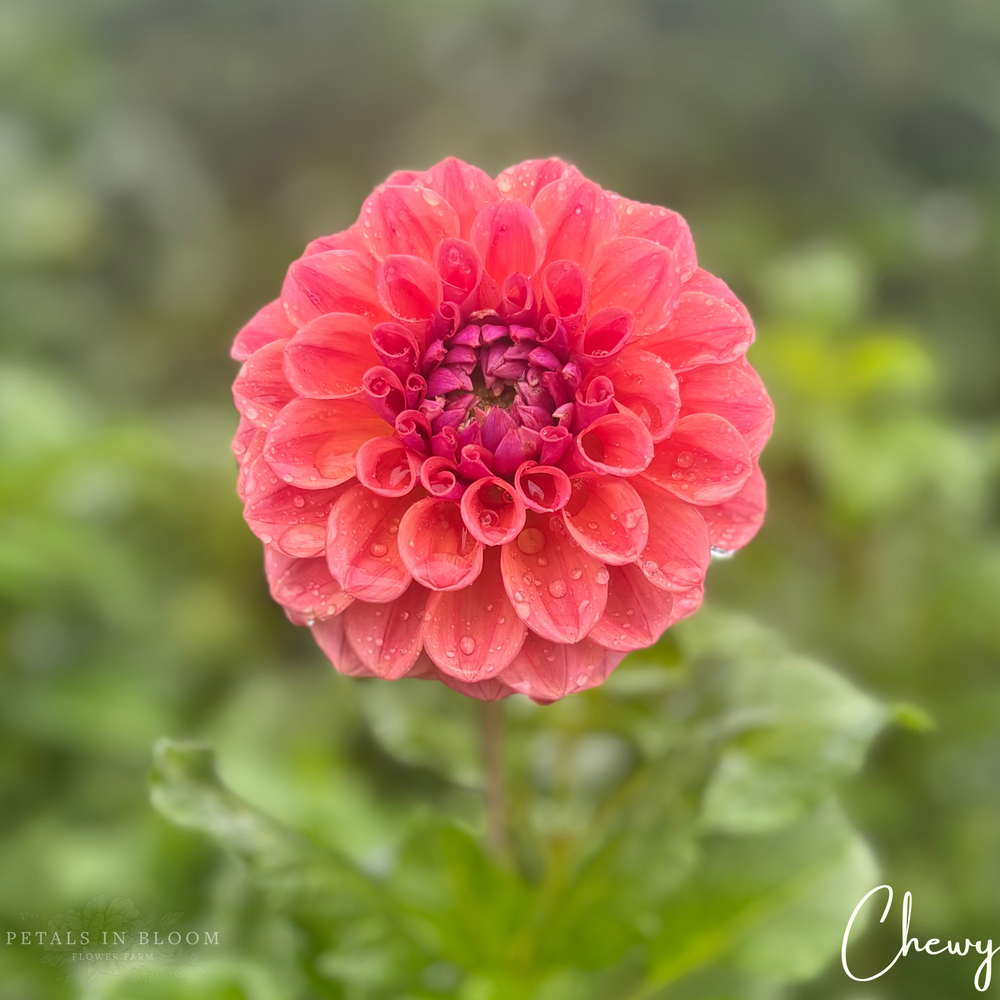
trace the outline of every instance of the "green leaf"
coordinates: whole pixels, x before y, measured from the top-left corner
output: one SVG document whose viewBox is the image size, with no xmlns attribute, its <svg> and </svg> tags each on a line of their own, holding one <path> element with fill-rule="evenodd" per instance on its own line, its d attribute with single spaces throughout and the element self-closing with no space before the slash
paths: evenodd
<svg viewBox="0 0 1000 1000">
<path fill-rule="evenodd" d="M 800 979 L 815 974 L 836 951 L 853 906 L 873 884 L 878 872 L 871 853 L 835 804 L 827 801 L 799 822 L 774 833 L 747 837 L 720 835 L 709 840 L 701 861 L 683 888 L 664 911 L 664 925 L 651 947 L 650 984 L 664 986 L 699 968 L 721 961 L 769 980 Z"/>
</svg>

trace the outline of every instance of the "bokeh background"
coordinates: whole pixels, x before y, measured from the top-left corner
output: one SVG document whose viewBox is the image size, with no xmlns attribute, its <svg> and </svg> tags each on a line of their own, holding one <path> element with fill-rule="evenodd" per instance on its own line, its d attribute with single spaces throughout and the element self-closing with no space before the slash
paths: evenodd
<svg viewBox="0 0 1000 1000">
<path fill-rule="evenodd" d="M 472 816 L 478 749 L 457 729 L 443 780 L 433 755 L 412 748 L 400 700 L 333 677 L 303 630 L 292 628 L 266 597 L 257 542 L 243 524 L 233 482 L 230 338 L 243 320 L 277 293 L 285 267 L 311 237 L 350 225 L 365 194 L 394 168 L 422 168 L 451 153 L 494 172 L 522 158 L 560 154 L 611 190 L 680 210 L 692 225 L 702 265 L 724 277 L 753 310 L 759 337 L 749 356 L 773 393 L 779 420 L 762 464 L 772 492 L 770 517 L 754 545 L 709 572 L 712 608 L 746 613 L 890 706 L 894 716 L 841 796 L 891 884 L 916 896 L 913 930 L 922 937 L 1000 938 L 1000 537 L 997 530 L 1000 426 L 1000 5 L 982 0 L 0 0 L 0 929 L 19 928 L 27 910 L 51 917 L 104 893 L 234 928 L 259 905 L 231 861 L 199 833 L 177 829 L 150 807 L 145 790 L 152 743 L 161 736 L 201 736 L 217 748 L 228 783 L 284 822 L 357 856 L 390 850 L 393 831 L 428 803 Z M 975 961 L 915 956 L 870 985 L 851 985 L 835 962 L 787 993 L 802 998 L 971 997 Z M 177 994 L 121 976 L 113 996 L 369 996 L 316 980 L 293 990 L 274 955 L 251 947 L 228 955 L 229 969 Z M 79 995 L 28 952 L 0 948 L 0 998 L 18 1000 Z M 620 746 L 608 735 L 573 759 L 589 774 L 615 773 Z M 512 997 L 455 984 L 447 968 L 426 980 L 427 996 Z M 598 695 L 588 703 L 587 732 L 615 730 Z M 559 727 L 579 726 L 579 713 L 560 709 Z"/>
</svg>

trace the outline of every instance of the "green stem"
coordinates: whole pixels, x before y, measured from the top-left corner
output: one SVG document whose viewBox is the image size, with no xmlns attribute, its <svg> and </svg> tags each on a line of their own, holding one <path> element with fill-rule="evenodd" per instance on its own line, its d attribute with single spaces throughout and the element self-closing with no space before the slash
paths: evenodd
<svg viewBox="0 0 1000 1000">
<path fill-rule="evenodd" d="M 485 780 L 486 832 L 487 847 L 496 857 L 506 858 L 509 853 L 509 832 L 503 762 L 503 705 L 501 701 L 484 701 L 483 706 L 483 763 Z"/>
</svg>

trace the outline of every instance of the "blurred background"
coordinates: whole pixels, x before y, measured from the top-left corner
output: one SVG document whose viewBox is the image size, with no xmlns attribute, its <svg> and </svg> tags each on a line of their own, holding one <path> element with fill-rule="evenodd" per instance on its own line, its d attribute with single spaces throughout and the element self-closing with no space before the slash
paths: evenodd
<svg viewBox="0 0 1000 1000">
<path fill-rule="evenodd" d="M 225 780 L 275 817 L 370 863 L 419 803 L 440 802 L 460 816 L 478 780 L 477 748 L 458 738 L 449 749 L 449 791 L 433 761 L 401 746 L 398 699 L 334 677 L 304 630 L 293 628 L 267 598 L 257 542 L 242 522 L 228 440 L 235 426 L 228 345 L 240 323 L 277 294 L 285 267 L 311 237 L 349 226 L 367 192 L 390 172 L 457 155 L 493 173 L 524 158 L 560 154 L 608 189 L 679 210 L 692 225 L 702 265 L 723 277 L 750 306 L 759 331 L 750 355 L 777 403 L 776 432 L 761 462 L 771 490 L 770 516 L 754 545 L 709 572 L 709 605 L 750 615 L 896 711 L 842 798 L 892 886 L 915 893 L 914 933 L 941 938 L 1000 938 L 1000 534 L 997 530 L 1000 422 L 1000 6 L 989 0 L 0 0 L 0 929 L 19 928 L 27 910 L 51 917 L 101 894 L 131 897 L 141 909 L 185 910 L 198 927 L 222 911 L 233 928 L 252 907 L 230 862 L 200 834 L 176 829 L 148 805 L 149 749 L 159 736 L 201 736 L 217 747 Z M 786 996 L 911 998 L 972 995 L 975 961 L 915 956 L 865 987 L 849 983 L 836 961 Z M 178 997 L 369 996 L 318 985 L 285 994 L 273 959 L 251 949 L 230 956 L 231 968 Z M 29 954 L 0 949 L 0 997 L 21 1000 L 78 995 Z M 445 972 L 418 996 L 453 995 Z M 589 729 L 615 729 L 590 700 Z M 590 755 L 614 771 L 615 743 Z M 148 982 L 114 996 L 162 995 Z"/>
</svg>

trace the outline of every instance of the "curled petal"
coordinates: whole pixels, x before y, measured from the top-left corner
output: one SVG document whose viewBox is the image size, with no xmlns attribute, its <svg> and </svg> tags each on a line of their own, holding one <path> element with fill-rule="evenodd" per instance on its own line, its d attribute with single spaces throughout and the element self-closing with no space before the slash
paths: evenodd
<svg viewBox="0 0 1000 1000">
<path fill-rule="evenodd" d="M 585 551 L 606 564 L 616 565 L 632 562 L 645 550 L 649 533 L 649 524 L 645 508 L 636 490 L 626 480 L 589 473 L 573 476 L 571 497 L 563 512 L 564 521 L 569 532 Z"/>
<path fill-rule="evenodd" d="M 390 369 L 401 379 L 405 379 L 416 371 L 422 348 L 414 334 L 400 323 L 391 322 L 377 325 L 371 331 L 371 344 L 382 365 Z"/>
<path fill-rule="evenodd" d="M 394 425 L 399 415 L 406 411 L 406 393 L 398 375 L 386 367 L 376 366 L 365 372 L 362 382 L 367 403 L 373 412 L 383 420 Z"/>
<path fill-rule="evenodd" d="M 710 557 L 710 547 L 707 527 L 698 509 L 678 499 L 645 476 L 639 476 L 632 482 L 645 507 L 650 527 L 647 545 L 639 558 L 638 566 L 654 586 L 677 593 L 683 593 L 702 586 Z"/>
<path fill-rule="evenodd" d="M 756 534 L 763 522 L 766 509 L 766 483 L 757 464 L 740 492 L 720 505 L 698 508 L 707 525 L 709 538 L 713 548 L 727 552 L 732 552 L 748 544 Z"/>
<path fill-rule="evenodd" d="M 498 175 L 496 183 L 501 196 L 507 198 L 514 198 L 528 205 L 532 204 L 539 191 L 549 184 L 568 176 L 580 176 L 579 171 L 574 167 L 557 158 L 527 160 L 507 169 Z"/>
<path fill-rule="evenodd" d="M 412 583 L 401 597 L 389 604 L 375 604 L 356 601 L 343 614 L 346 636 L 362 664 L 376 676 L 389 680 L 399 679 L 412 668 L 421 654 L 425 611 L 428 591 Z"/>
<path fill-rule="evenodd" d="M 295 332 L 295 327 L 286 316 L 280 298 L 261 308 L 241 329 L 237 334 L 231 349 L 231 357 L 239 361 L 245 361 L 260 348 L 273 341 L 290 337 Z"/>
<path fill-rule="evenodd" d="M 541 447 L 540 460 L 542 465 L 554 465 L 560 461 L 573 442 L 573 437 L 568 427 L 563 425 L 551 425 L 540 429 L 539 434 L 542 442 Z"/>
<path fill-rule="evenodd" d="M 599 418 L 604 416 L 612 409 L 615 399 L 615 387 L 612 381 L 603 374 L 590 379 L 586 386 L 578 390 L 575 397 L 573 429 L 579 433 Z"/>
<path fill-rule="evenodd" d="M 607 608 L 604 614 L 591 631 L 589 639 L 609 649 L 626 652 L 647 647 L 656 642 L 668 626 L 673 624 L 675 599 L 672 594 L 653 585 L 636 564 L 611 567 Z"/>
<path fill-rule="evenodd" d="M 742 435 L 754 457 L 758 456 L 769 438 L 774 418 L 774 409 L 764 386 L 756 372 L 743 357 L 727 364 L 702 366 L 688 371 L 680 376 L 681 417 L 693 413 L 715 413 L 730 422 Z"/>
<path fill-rule="evenodd" d="M 379 363 L 370 343 L 371 322 L 363 317 L 352 313 L 330 313 L 318 317 L 301 327 L 289 341 L 284 351 L 284 374 L 298 395 L 311 398 L 342 398 L 359 394 L 362 390 L 362 378 L 368 369 Z"/>
<path fill-rule="evenodd" d="M 327 559 L 331 573 L 345 591 L 360 600 L 373 603 L 386 603 L 396 600 L 410 584 L 411 577 L 400 555 L 397 540 L 400 521 L 411 501 L 409 497 L 395 498 L 381 498 L 360 484 L 347 489 L 334 505 L 330 513 L 327 528 Z"/>
<path fill-rule="evenodd" d="M 527 509 L 542 513 L 552 513 L 562 509 L 570 499 L 571 487 L 569 478 L 565 472 L 553 466 L 540 465 L 532 461 L 527 461 L 517 469 L 514 479 L 515 487 Z"/>
<path fill-rule="evenodd" d="M 629 310 L 619 307 L 606 307 L 593 314 L 588 322 L 580 339 L 578 353 L 593 364 L 602 363 L 622 350 L 631 337 L 634 329 L 634 318 Z"/>
<path fill-rule="evenodd" d="M 273 546 L 264 546 L 265 569 L 272 598 L 284 608 L 289 618 L 296 624 L 308 624 L 338 615 L 354 600 L 345 593 L 329 572 L 325 558 L 297 558 L 289 557 Z"/>
<path fill-rule="evenodd" d="M 635 237 L 619 237 L 603 246 L 595 256 L 591 270 L 592 280 L 591 307 L 596 310 L 607 307 L 621 307 L 630 311 L 634 317 L 636 337 L 659 329 L 668 321 L 676 307 L 681 286 L 675 260 L 669 250 L 651 241 Z"/>
<path fill-rule="evenodd" d="M 258 428 L 266 430 L 283 407 L 295 397 L 295 392 L 286 379 L 283 368 L 285 340 L 277 340 L 263 346 L 244 362 L 237 376 L 232 389 L 235 405 L 241 416 Z"/>
<path fill-rule="evenodd" d="M 623 658 L 623 654 L 615 653 L 587 639 L 571 644 L 559 644 L 529 632 L 519 654 L 501 675 L 501 680 L 516 691 L 540 703 L 549 703 L 570 694 L 602 684 Z"/>
<path fill-rule="evenodd" d="M 516 491 L 511 489 L 509 483 L 497 477 L 481 478 L 468 487 L 462 497 L 460 507 L 464 523 L 473 537 L 486 546 L 499 546 L 515 539 L 525 524 L 525 510 L 524 503 Z"/>
<path fill-rule="evenodd" d="M 631 236 L 644 238 L 664 246 L 672 252 L 677 263 L 678 271 L 682 282 L 687 281 L 698 267 L 694 242 L 688 224 L 678 213 L 663 207 L 636 202 L 612 194 L 618 217 L 620 236 Z"/>
<path fill-rule="evenodd" d="M 363 316 L 374 324 L 388 318 L 378 299 L 376 287 L 376 262 L 371 254 L 346 250 L 333 250 L 299 259 L 290 265 L 283 285 L 281 299 L 286 315 L 294 326 L 299 327 L 321 315 L 328 313 L 352 313 Z"/>
<path fill-rule="evenodd" d="M 503 545 L 501 562 L 505 587 L 517 613 L 532 631 L 557 643 L 573 643 L 583 638 L 603 613 L 607 594 L 608 573 L 602 562 L 587 553 L 568 533 L 561 517 L 528 512 L 525 527 L 513 542 Z"/>
<path fill-rule="evenodd" d="M 311 627 L 311 631 L 318 646 L 338 672 L 344 675 L 354 677 L 373 677 L 378 676 L 365 666 L 348 639 L 346 632 L 344 614 L 315 623 Z"/>
<path fill-rule="evenodd" d="M 431 261 L 436 246 L 442 239 L 460 236 L 460 222 L 454 209 L 439 193 L 417 183 L 413 185 L 381 185 L 364 202 L 359 219 L 359 227 L 366 244 L 379 260 L 392 255 L 412 255 Z"/>
<path fill-rule="evenodd" d="M 538 307 L 534 291 L 528 276 L 520 272 L 512 272 L 503 281 L 500 295 L 499 312 L 505 321 L 512 324 L 534 323 L 537 316 Z M 515 335 L 515 330 L 511 330 L 511 334 Z"/>
<path fill-rule="evenodd" d="M 473 482 L 486 478 L 492 477 L 493 456 L 483 447 L 471 443 L 461 446 L 459 469 L 463 477 Z"/>
<path fill-rule="evenodd" d="M 562 319 L 568 331 L 573 334 L 584 319 L 590 299 L 591 284 L 586 272 L 579 264 L 565 260 L 558 260 L 548 265 L 543 273 L 541 283 L 543 300 L 550 313 Z"/>
<path fill-rule="evenodd" d="M 436 271 L 441 281 L 443 297 L 448 302 L 465 303 L 478 288 L 482 274 L 482 264 L 472 245 L 464 240 L 450 238 L 442 241 L 435 250 L 434 261 Z"/>
<path fill-rule="evenodd" d="M 670 438 L 656 446 L 656 454 L 647 471 L 648 476 L 664 488 L 690 503 L 702 506 L 716 505 L 732 497 L 741 490 L 752 470 L 752 456 L 739 431 L 723 418 L 709 413 L 697 413 L 680 418 Z"/>
<path fill-rule="evenodd" d="M 723 364 L 744 356 L 754 337 L 754 326 L 747 310 L 723 282 L 700 268 L 682 288 L 674 314 L 667 325 L 644 340 L 643 347 L 659 355 L 677 374 L 703 364 Z"/>
<path fill-rule="evenodd" d="M 408 447 L 425 456 L 431 454 L 431 442 L 432 432 L 430 422 L 425 414 L 416 410 L 405 410 L 397 416 L 395 423 L 396 432 L 400 440 Z"/>
<path fill-rule="evenodd" d="M 422 459 L 408 449 L 395 436 L 384 436 L 370 439 L 359 447 L 356 458 L 356 472 L 359 483 L 378 495 L 388 497 L 400 497 L 410 492 L 417 483 Z"/>
<path fill-rule="evenodd" d="M 481 169 L 450 156 L 429 169 L 421 178 L 423 184 L 443 197 L 454 209 L 458 217 L 462 239 L 467 239 L 475 219 L 486 206 L 501 197 L 494 181 Z"/>
<path fill-rule="evenodd" d="M 263 458 L 262 450 L 244 462 L 239 479 L 239 492 L 244 504 L 244 517 L 252 531 L 266 544 L 274 544 L 289 556 L 306 558 L 320 555 L 325 548 L 326 522 L 330 510 L 336 500 L 344 491 L 344 486 L 327 489 L 299 489 L 280 480 Z"/>
<path fill-rule="evenodd" d="M 547 238 L 546 263 L 562 259 L 573 261 L 587 268 L 600 248 L 617 235 L 617 219 L 613 205 L 607 194 L 596 184 L 577 174 L 571 174 L 541 188 L 531 207 L 544 228 Z"/>
<path fill-rule="evenodd" d="M 423 460 L 420 472 L 420 480 L 421 484 L 431 497 L 443 500 L 459 500 L 463 494 L 466 488 L 458 478 L 458 470 L 454 462 L 448 458 L 440 455 L 435 455 Z"/>
<path fill-rule="evenodd" d="M 632 476 L 647 468 L 654 457 L 654 444 L 648 429 L 636 415 L 627 410 L 620 413 L 609 414 L 591 423 L 576 439 L 575 452 L 578 462 L 585 468 L 608 475 L 621 476 Z"/>
<path fill-rule="evenodd" d="M 614 383 L 615 400 L 635 413 L 649 430 L 654 442 L 664 441 L 672 433 L 680 413 L 681 403 L 678 380 L 667 364 L 654 354 L 632 345 L 614 357 L 600 372 Z"/>
<path fill-rule="evenodd" d="M 456 590 L 468 586 L 480 573 L 483 563 L 483 546 L 468 530 L 463 521 L 459 505 L 453 501 L 428 498 L 414 504 L 407 510 L 399 525 L 399 548 L 405 565 L 416 581 L 432 590 Z"/>
<path fill-rule="evenodd" d="M 428 262 L 420 257 L 404 255 L 389 255 L 378 265 L 377 282 L 379 300 L 385 309 L 399 320 L 416 321 L 429 320 L 442 299 L 442 286 L 440 278 Z"/>
<path fill-rule="evenodd" d="M 263 454 L 269 466 L 284 482 L 306 489 L 323 489 L 338 485 L 352 478 L 355 473 L 355 459 L 358 448 L 369 438 L 390 433 L 392 428 L 376 416 L 364 401 L 356 398 L 337 400 L 297 399 L 291 401 L 280 413 L 268 431 Z"/>
<path fill-rule="evenodd" d="M 498 283 L 502 284 L 508 275 L 515 272 L 530 276 L 538 270 L 546 251 L 546 236 L 541 224 L 529 207 L 515 200 L 502 200 L 488 205 L 477 217 L 472 227 L 470 241 L 488 274 Z"/>
<path fill-rule="evenodd" d="M 500 566 L 500 550 L 494 549 L 486 553 L 482 573 L 468 586 L 458 591 L 433 593 L 428 602 L 424 628 L 424 642 L 426 651 L 440 670 L 465 682 L 478 682 L 494 676 L 504 669 L 518 653 L 524 641 L 527 630 L 511 605 L 505 591 Z"/>
</svg>

